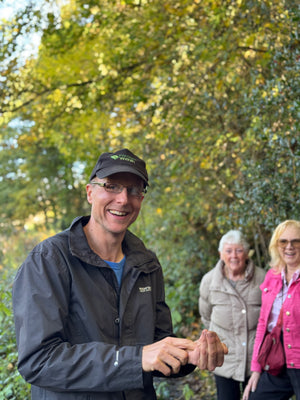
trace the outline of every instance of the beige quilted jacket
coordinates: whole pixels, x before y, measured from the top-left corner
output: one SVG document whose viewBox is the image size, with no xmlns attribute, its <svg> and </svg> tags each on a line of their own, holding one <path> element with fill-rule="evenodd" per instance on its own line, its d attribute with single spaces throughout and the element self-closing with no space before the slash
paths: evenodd
<svg viewBox="0 0 300 400">
<path fill-rule="evenodd" d="M 210 271 L 203 276 L 200 285 L 199 310 L 202 322 L 205 328 L 216 332 L 222 341 L 228 346 L 229 352 L 225 357 L 224 365 L 215 369 L 214 374 L 239 381 L 244 381 L 246 377 L 250 376 L 250 369 L 251 359 L 257 324 L 261 303 L 261 292 L 259 286 L 264 281 L 265 271 L 261 268 L 255 267 L 251 259 L 248 262 L 244 280 L 237 281 L 235 288 L 226 278 L 223 272 L 224 264 L 220 259 L 216 266 Z"/>
</svg>

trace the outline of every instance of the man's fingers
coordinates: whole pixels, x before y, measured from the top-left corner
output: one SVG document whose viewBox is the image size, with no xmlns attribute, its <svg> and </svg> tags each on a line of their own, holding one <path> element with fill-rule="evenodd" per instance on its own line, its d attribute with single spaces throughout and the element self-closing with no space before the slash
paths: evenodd
<svg viewBox="0 0 300 400">
<path fill-rule="evenodd" d="M 226 345 L 220 341 L 218 335 L 214 332 L 206 330 L 203 330 L 201 335 L 197 342 L 199 347 L 200 355 L 198 366 L 201 369 L 207 369 L 213 371 L 217 367 L 222 365 L 224 361 L 224 354 L 228 354 L 228 349 Z"/>
<path fill-rule="evenodd" d="M 224 360 L 224 352 L 222 344 L 215 332 L 208 331 L 207 333 L 208 349 L 208 369 L 209 371 L 213 371 L 217 366 L 221 366 L 223 364 Z"/>
<path fill-rule="evenodd" d="M 203 330 L 200 337 L 197 342 L 198 343 L 199 351 L 199 357 L 198 368 L 201 369 L 207 369 L 208 361 L 208 353 L 207 334 L 207 330 Z"/>
<path fill-rule="evenodd" d="M 144 371 L 152 371 L 156 370 L 159 371 L 168 377 L 171 373 L 175 374 L 179 372 L 181 366 L 186 364 L 188 361 L 188 355 L 187 348 L 193 350 L 196 346 L 196 344 L 189 340 L 185 339 L 181 339 L 168 337 L 160 341 L 150 345 L 144 346 L 143 350 L 142 361 L 142 367 Z"/>
<path fill-rule="evenodd" d="M 221 343 L 223 347 L 223 350 L 225 355 L 228 354 L 228 348 L 226 344 L 222 342 Z"/>
<path fill-rule="evenodd" d="M 228 349 L 226 345 L 222 343 L 216 333 L 208 330 L 203 330 L 201 336 L 196 342 L 186 339 L 168 337 L 160 341 L 150 345 L 144 346 L 143 350 L 142 365 L 144 371 L 152 371 L 157 370 L 167 376 L 172 373 L 175 374 L 179 372 L 181 366 L 189 362 L 197 366 L 201 369 L 206 369 L 213 371 L 217 366 L 221 366 L 224 361 L 224 354 L 228 354 Z"/>
<path fill-rule="evenodd" d="M 182 365 L 180 360 L 166 352 L 163 352 L 159 354 L 159 355 L 155 360 L 153 366 L 153 370 L 155 370 L 159 371 L 165 375 L 166 376 L 168 376 L 172 374 L 177 374 L 179 371 Z"/>
<path fill-rule="evenodd" d="M 188 339 L 178 338 L 172 337 L 168 337 L 163 340 L 166 341 L 171 345 L 178 348 L 186 350 L 194 350 L 196 347 L 196 343 Z"/>
<path fill-rule="evenodd" d="M 171 337 L 167 337 L 161 341 L 163 344 L 163 350 L 165 347 L 165 351 L 170 355 L 180 361 L 181 365 L 185 365 L 188 361 L 188 351 L 192 351 L 197 347 L 196 343 L 188 339 L 183 339 Z"/>
</svg>

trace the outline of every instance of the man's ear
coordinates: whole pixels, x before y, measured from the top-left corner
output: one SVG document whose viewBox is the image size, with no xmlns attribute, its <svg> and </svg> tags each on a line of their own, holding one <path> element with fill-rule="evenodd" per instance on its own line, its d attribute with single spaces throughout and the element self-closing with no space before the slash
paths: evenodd
<svg viewBox="0 0 300 400">
<path fill-rule="evenodd" d="M 89 204 L 92 204 L 92 196 L 93 188 L 91 184 L 89 182 L 86 186 L 87 200 Z"/>
</svg>

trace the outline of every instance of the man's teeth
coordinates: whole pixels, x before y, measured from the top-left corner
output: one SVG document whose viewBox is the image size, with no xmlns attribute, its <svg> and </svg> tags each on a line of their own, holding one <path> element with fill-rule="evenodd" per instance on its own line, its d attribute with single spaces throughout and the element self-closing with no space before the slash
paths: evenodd
<svg viewBox="0 0 300 400">
<path fill-rule="evenodd" d="M 124 216 L 128 213 L 119 211 L 114 210 L 110 210 L 111 213 L 118 216 Z"/>
</svg>

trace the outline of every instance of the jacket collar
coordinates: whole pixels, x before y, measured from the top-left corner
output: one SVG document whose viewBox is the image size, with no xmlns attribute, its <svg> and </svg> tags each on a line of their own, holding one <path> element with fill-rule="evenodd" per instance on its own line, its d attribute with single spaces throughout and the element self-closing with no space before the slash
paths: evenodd
<svg viewBox="0 0 300 400">
<path fill-rule="evenodd" d="M 82 216 L 74 219 L 69 229 L 69 247 L 72 255 L 80 259 L 84 262 L 99 267 L 108 267 L 108 264 L 92 251 L 88 244 L 83 228 L 88 222 L 91 216 Z M 145 247 L 142 241 L 136 236 L 128 230 L 127 230 L 122 244 L 124 253 L 126 257 L 126 269 L 129 267 L 138 268 L 146 272 L 150 272 L 160 266 L 155 255 Z"/>
<path fill-rule="evenodd" d="M 246 262 L 245 276 L 244 280 L 248 282 L 248 281 L 252 280 L 254 274 L 255 268 L 255 266 L 252 260 L 250 259 L 249 258 Z M 222 275 L 224 278 L 225 276 L 224 269 L 225 263 L 221 260 L 220 259 L 216 265 L 217 268 Z"/>
</svg>

